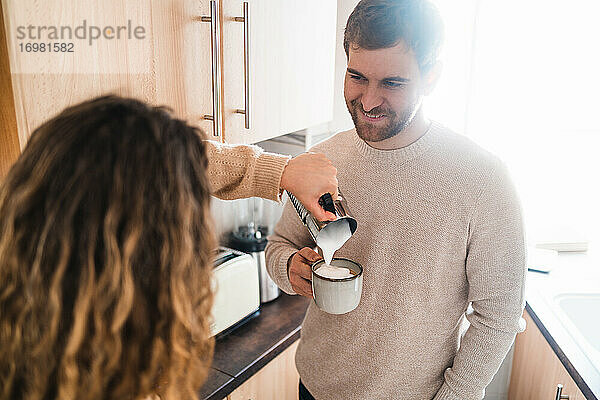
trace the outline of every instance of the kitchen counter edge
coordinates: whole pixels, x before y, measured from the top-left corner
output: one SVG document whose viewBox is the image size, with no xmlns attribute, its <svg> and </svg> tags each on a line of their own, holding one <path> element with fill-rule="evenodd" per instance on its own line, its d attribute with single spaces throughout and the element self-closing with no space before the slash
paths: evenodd
<svg viewBox="0 0 600 400">
<path fill-rule="evenodd" d="M 300 330 L 309 299 L 299 296 L 291 296 L 283 293 L 276 300 L 262 305 L 260 314 L 256 317 L 222 338 L 217 338 L 212 366 L 207 379 L 200 390 L 199 398 L 205 400 L 221 400 L 225 398 L 300 338 Z"/>
<path fill-rule="evenodd" d="M 548 309 L 543 309 L 546 305 L 541 305 L 534 300 L 534 306 L 530 305 L 530 301 L 526 301 L 525 309 L 532 319 L 539 330 L 579 389 L 588 400 L 597 400 L 600 395 L 600 387 L 595 383 L 600 377 L 588 368 L 580 372 L 576 366 L 583 365 L 582 355 L 572 352 L 568 356 L 561 348 L 560 343 L 566 340 L 573 340 L 562 333 L 555 335 L 552 334 L 543 322 L 544 318 L 555 318 L 557 317 L 547 315 L 553 311 Z M 592 378 L 594 383 L 587 381 Z M 534 308 L 535 306 L 538 310 L 537 314 Z"/>
</svg>

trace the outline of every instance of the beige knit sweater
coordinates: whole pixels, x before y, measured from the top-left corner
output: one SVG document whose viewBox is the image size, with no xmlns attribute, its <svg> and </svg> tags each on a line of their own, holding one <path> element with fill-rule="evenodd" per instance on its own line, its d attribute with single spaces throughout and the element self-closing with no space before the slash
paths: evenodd
<svg viewBox="0 0 600 400">
<path fill-rule="evenodd" d="M 364 268 L 363 297 L 357 309 L 345 315 L 333 315 L 322 312 L 311 301 L 302 326 L 301 340 L 296 355 L 296 364 L 303 383 L 317 400 L 428 399 L 480 399 L 513 342 L 516 333 L 523 329 L 521 317 L 524 304 L 525 248 L 520 208 L 515 191 L 501 162 L 466 138 L 433 123 L 428 132 L 413 144 L 397 150 L 376 150 L 360 139 L 353 130 L 341 133 L 315 147 L 330 158 L 338 170 L 339 185 L 358 224 L 357 231 L 335 255 L 358 261 Z M 266 251 L 269 274 L 286 293 L 293 293 L 287 274 L 287 260 L 298 248 L 315 245 L 288 201 Z M 466 312 L 471 302 L 473 311 Z"/>
<path fill-rule="evenodd" d="M 208 173 L 213 195 L 224 200 L 229 200 L 250 197 L 260 197 L 275 201 L 279 200 L 281 176 L 290 157 L 265 152 L 257 146 L 224 144 L 207 140 L 208 157 L 209 161 Z"/>
</svg>

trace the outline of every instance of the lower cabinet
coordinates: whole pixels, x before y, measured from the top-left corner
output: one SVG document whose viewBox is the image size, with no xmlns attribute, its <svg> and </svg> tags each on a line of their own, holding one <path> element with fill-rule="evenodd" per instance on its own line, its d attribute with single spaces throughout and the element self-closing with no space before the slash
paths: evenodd
<svg viewBox="0 0 600 400">
<path fill-rule="evenodd" d="M 555 399 L 558 383 L 563 385 L 562 396 L 569 396 L 561 398 L 572 400 L 585 400 L 585 398 L 527 312 L 523 314 L 528 328 L 516 337 L 508 400 L 550 400 Z"/>
<path fill-rule="evenodd" d="M 265 366 L 228 396 L 226 400 L 298 400 L 298 389 L 299 375 L 296 369 L 294 359 L 297 346 L 300 341 L 296 341 L 282 353 Z"/>
</svg>

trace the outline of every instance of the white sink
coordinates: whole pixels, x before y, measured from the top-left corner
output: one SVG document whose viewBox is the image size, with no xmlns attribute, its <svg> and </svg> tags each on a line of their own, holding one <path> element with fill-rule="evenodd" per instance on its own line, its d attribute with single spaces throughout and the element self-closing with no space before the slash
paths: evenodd
<svg viewBox="0 0 600 400">
<path fill-rule="evenodd" d="M 586 340 L 593 347 L 600 352 L 600 293 L 596 294 L 583 294 L 563 295 L 557 296 L 557 301 L 560 307 Z"/>
<path fill-rule="evenodd" d="M 563 316 L 561 319 L 563 324 L 575 339 L 591 361 L 598 366 L 600 361 L 600 293 L 563 293 L 554 298 Z"/>
<path fill-rule="evenodd" d="M 600 258 L 592 257 L 588 254 L 565 253 L 557 256 L 555 267 L 549 274 L 528 273 L 527 294 L 531 297 L 533 311 L 539 304 L 542 321 L 547 318 L 548 329 L 562 339 L 559 345 L 566 356 L 579 354 L 588 359 L 590 366 L 600 374 Z M 580 364 L 585 370 L 585 359 Z M 570 336 L 572 340 L 565 336 Z"/>
</svg>

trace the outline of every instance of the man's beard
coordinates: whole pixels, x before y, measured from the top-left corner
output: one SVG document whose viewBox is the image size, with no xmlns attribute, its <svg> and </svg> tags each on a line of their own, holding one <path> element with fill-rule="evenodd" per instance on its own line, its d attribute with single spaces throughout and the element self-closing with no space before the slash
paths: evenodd
<svg viewBox="0 0 600 400">
<path fill-rule="evenodd" d="M 356 99 L 346 103 L 348 110 L 355 125 L 358 136 L 363 140 L 369 142 L 378 142 L 395 136 L 402 132 L 412 121 L 420 105 L 419 101 L 412 104 L 399 115 L 390 109 L 379 107 L 374 108 L 367 112 L 372 115 L 379 115 L 384 114 L 389 121 L 384 125 L 368 123 L 357 114 L 364 111 L 359 100 Z"/>
</svg>

